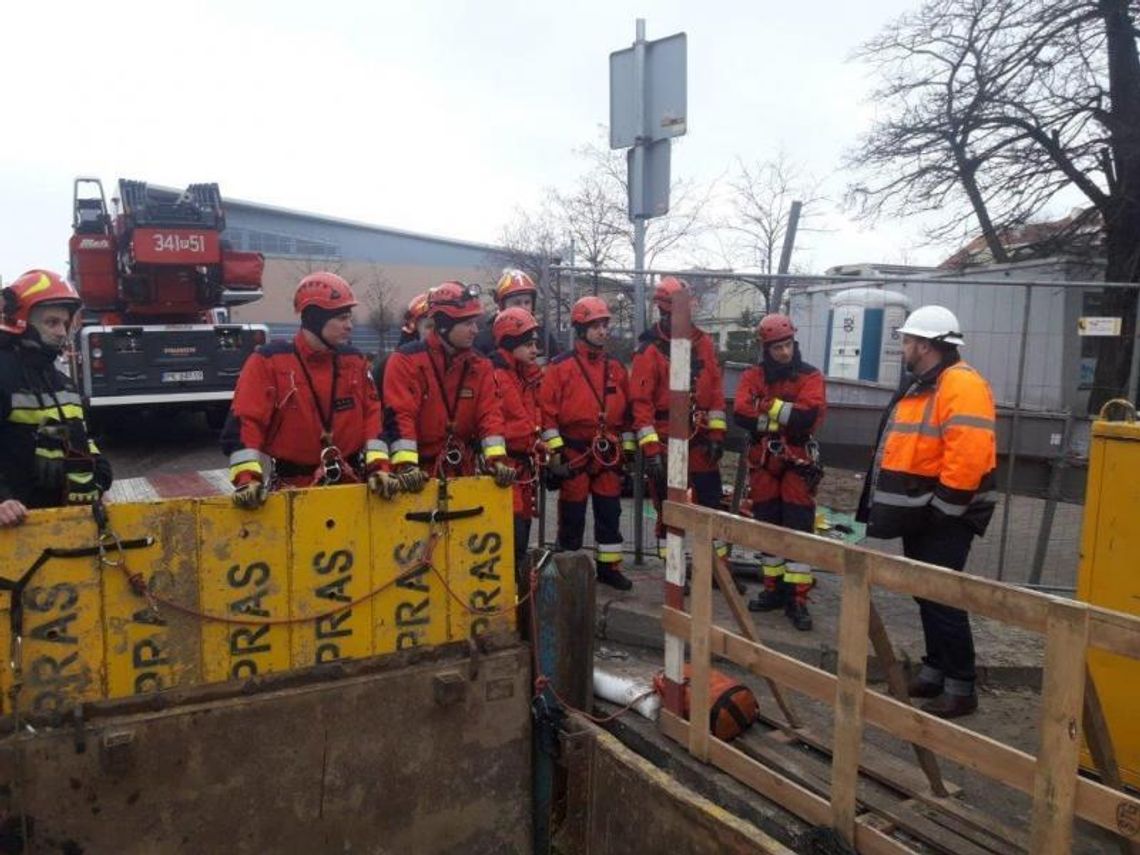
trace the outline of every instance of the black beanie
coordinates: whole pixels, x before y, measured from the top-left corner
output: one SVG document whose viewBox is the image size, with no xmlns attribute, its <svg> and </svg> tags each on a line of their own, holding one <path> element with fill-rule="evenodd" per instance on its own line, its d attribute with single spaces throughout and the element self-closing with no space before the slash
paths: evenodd
<svg viewBox="0 0 1140 855">
<path fill-rule="evenodd" d="M 328 309 L 313 305 L 308 305 L 301 312 L 301 327 L 311 332 L 327 345 L 322 335 L 323 328 L 329 320 L 345 312 L 345 308 L 333 309 Z"/>
</svg>

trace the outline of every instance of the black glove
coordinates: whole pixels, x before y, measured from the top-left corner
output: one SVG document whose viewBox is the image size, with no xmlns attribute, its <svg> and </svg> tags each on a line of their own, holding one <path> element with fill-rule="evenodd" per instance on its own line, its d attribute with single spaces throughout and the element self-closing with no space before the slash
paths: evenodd
<svg viewBox="0 0 1140 855">
<path fill-rule="evenodd" d="M 560 451 L 551 454 L 547 462 L 546 467 L 549 473 L 559 479 L 566 479 L 572 476 L 571 469 Z"/>
<path fill-rule="evenodd" d="M 491 474 L 496 485 L 501 488 L 508 488 L 512 486 L 516 480 L 517 474 L 516 469 L 505 462 L 498 461 L 491 464 Z"/>
<path fill-rule="evenodd" d="M 664 457 L 662 454 L 656 454 L 645 457 L 645 475 L 655 482 L 663 482 L 666 477 L 666 473 Z"/>
</svg>

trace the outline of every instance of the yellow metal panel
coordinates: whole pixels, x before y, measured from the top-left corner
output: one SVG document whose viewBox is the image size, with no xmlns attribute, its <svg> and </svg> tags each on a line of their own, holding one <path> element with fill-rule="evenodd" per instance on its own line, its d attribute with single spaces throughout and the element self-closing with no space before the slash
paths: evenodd
<svg viewBox="0 0 1140 855">
<path fill-rule="evenodd" d="M 157 597 L 193 609 L 198 609 L 198 533 L 197 502 L 185 498 L 174 501 L 111 505 L 109 509 L 109 527 L 121 541 L 152 537 L 154 546 L 109 554 L 111 561 L 123 561 L 126 568 L 110 566 L 104 570 L 104 624 L 107 641 L 107 689 L 109 697 L 122 697 L 201 683 L 201 620 L 160 603 L 152 610 L 146 598 L 132 590 L 127 573 L 140 574 Z"/>
<path fill-rule="evenodd" d="M 99 563 L 95 556 L 81 557 L 47 557 L 29 578 L 23 593 L 22 651 L 19 657 L 24 682 L 16 702 L 22 712 L 51 715 L 79 702 L 101 698 L 104 692 L 104 638 L 101 621 L 101 592 Z M 74 549 L 94 546 L 97 532 L 90 510 L 83 508 L 33 510 L 23 525 L 0 530 L 0 577 L 15 582 L 25 576 L 49 549 Z M 8 607 L 0 618 L 5 623 L 3 656 L 6 663 L 11 649 L 8 628 L 10 615 Z M 12 674 L 4 673 L 5 709 L 10 706 L 7 690 L 12 685 Z"/>
<path fill-rule="evenodd" d="M 291 616 L 306 619 L 292 626 L 292 666 L 298 668 L 344 659 L 370 656 L 372 648 L 372 603 L 370 598 L 334 614 L 327 614 L 331 609 L 366 596 L 372 586 L 367 488 L 363 484 L 298 491 L 293 498 Z"/>
<path fill-rule="evenodd" d="M 237 510 L 227 497 L 203 499 L 199 508 L 200 555 L 199 566 L 200 599 L 203 611 L 212 615 L 249 620 L 247 624 L 209 620 L 203 623 L 203 676 L 207 682 L 242 679 L 265 673 L 286 670 L 290 667 L 290 626 L 286 623 L 272 624 L 267 622 L 289 618 L 289 535 L 291 491 L 272 494 L 262 508 L 254 511 Z"/>
<path fill-rule="evenodd" d="M 1079 598 L 1096 605 L 1140 616 L 1140 573 L 1136 572 L 1137 557 L 1140 553 L 1140 527 L 1136 523 L 1136 510 L 1140 505 L 1140 441 L 1140 427 L 1121 423 L 1098 422 L 1094 424 L 1089 467 L 1078 591 Z M 1123 780 L 1134 787 L 1140 786 L 1140 715 L 1140 661 L 1094 650 L 1088 655 L 1089 666 L 1104 708 Z M 1082 761 L 1091 768 L 1091 760 L 1086 750 Z"/>
<path fill-rule="evenodd" d="M 458 479 L 449 483 L 449 510 L 482 508 L 481 514 L 446 522 L 447 557 L 446 572 L 454 598 L 449 598 L 449 639 L 455 641 L 486 632 L 512 630 L 515 625 L 515 581 L 514 576 L 512 490 L 496 487 L 490 477 Z M 475 614 L 471 610 L 487 610 L 488 614 Z"/>
<path fill-rule="evenodd" d="M 370 496 L 371 530 L 374 586 L 387 586 L 374 598 L 373 617 L 375 630 L 373 653 L 380 654 L 412 648 L 446 643 L 448 639 L 447 612 L 447 595 L 440 580 L 425 566 L 395 584 L 389 584 L 423 559 L 432 528 L 425 522 L 406 519 L 409 513 L 426 514 L 436 507 L 439 482 L 431 481 L 421 493 L 401 495 L 392 503 Z M 436 563 L 445 561 L 445 544 L 441 542 L 433 552 Z"/>
</svg>

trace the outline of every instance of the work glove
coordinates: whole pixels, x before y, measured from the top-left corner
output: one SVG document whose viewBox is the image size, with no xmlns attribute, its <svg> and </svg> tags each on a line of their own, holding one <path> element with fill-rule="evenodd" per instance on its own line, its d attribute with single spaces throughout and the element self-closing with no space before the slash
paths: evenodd
<svg viewBox="0 0 1140 855">
<path fill-rule="evenodd" d="M 400 487 L 404 492 L 411 493 L 418 493 L 422 491 L 426 485 L 428 480 L 427 474 L 421 469 L 415 466 L 408 466 L 397 473 L 397 477 Z"/>
<path fill-rule="evenodd" d="M 719 462 L 723 456 L 724 450 L 724 446 L 723 441 L 710 439 L 707 443 L 707 451 L 709 456 L 713 462 Z"/>
<path fill-rule="evenodd" d="M 368 486 L 372 493 L 387 500 L 391 500 L 401 489 L 400 477 L 385 471 L 375 471 L 369 475 L 367 480 Z"/>
<path fill-rule="evenodd" d="M 490 468 L 490 472 L 496 485 L 501 488 L 508 488 L 512 486 L 516 480 L 517 474 L 515 468 L 504 462 L 498 461 L 491 464 Z"/>
<path fill-rule="evenodd" d="M 248 510 L 254 510 L 260 508 L 265 502 L 269 492 L 259 480 L 250 480 L 235 487 L 232 497 L 232 502 L 236 507 Z"/>
<path fill-rule="evenodd" d="M 550 456 L 546 465 L 549 473 L 557 478 L 564 479 L 570 478 L 572 473 L 570 468 L 561 452 L 554 452 Z"/>
<path fill-rule="evenodd" d="M 663 455 L 661 453 L 645 457 L 645 474 L 654 482 L 659 483 L 666 478 L 665 463 Z"/>
</svg>

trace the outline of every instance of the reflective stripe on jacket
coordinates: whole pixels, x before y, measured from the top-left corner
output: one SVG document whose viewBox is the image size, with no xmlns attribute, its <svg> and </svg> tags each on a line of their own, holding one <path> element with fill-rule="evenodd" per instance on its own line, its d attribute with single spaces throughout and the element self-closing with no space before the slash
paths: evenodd
<svg viewBox="0 0 1140 855">
<path fill-rule="evenodd" d="M 640 446 L 653 445 L 652 453 L 656 453 L 658 444 L 668 440 L 670 340 L 658 324 L 641 335 L 641 343 L 633 357 L 630 370 L 633 427 Z M 723 441 L 726 425 L 726 408 L 722 376 L 713 339 L 695 326 L 691 335 L 691 404 L 702 416 L 696 424 L 696 435 L 715 441 Z"/>
<path fill-rule="evenodd" d="M 930 513 L 964 520 L 978 535 L 984 534 L 996 504 L 995 477 L 996 464 L 995 407 L 989 383 L 966 362 L 955 361 L 913 382 L 895 401 L 885 423 L 872 468 L 868 535 L 879 537 L 896 537 L 930 523 Z"/>
</svg>

